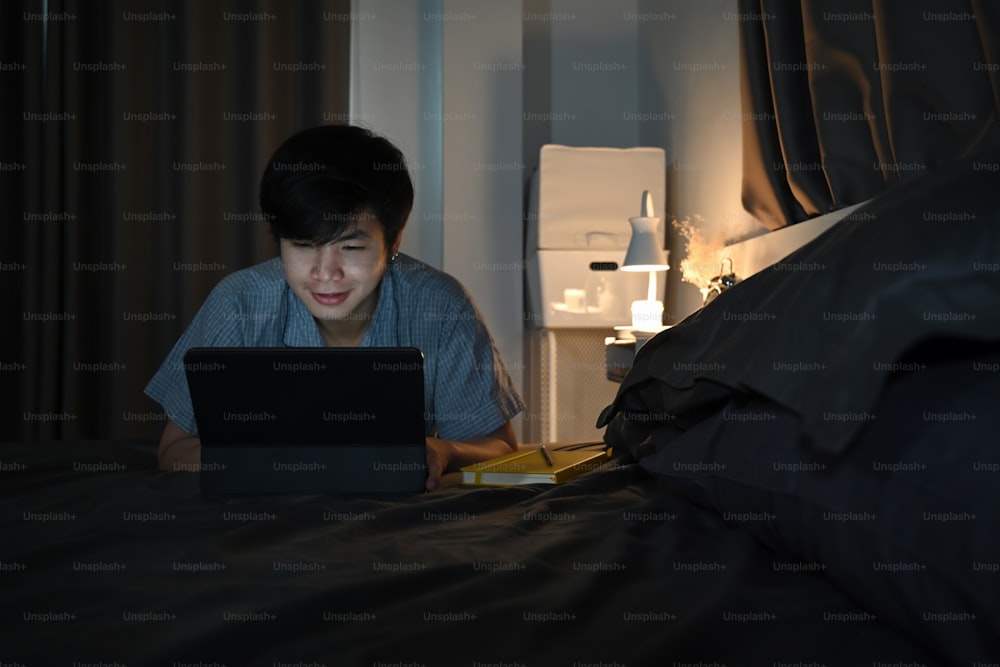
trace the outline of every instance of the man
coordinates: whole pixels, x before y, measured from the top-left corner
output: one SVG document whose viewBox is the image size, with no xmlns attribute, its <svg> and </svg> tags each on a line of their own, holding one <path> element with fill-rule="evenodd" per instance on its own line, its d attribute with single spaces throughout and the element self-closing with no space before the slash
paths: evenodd
<svg viewBox="0 0 1000 667">
<path fill-rule="evenodd" d="M 276 150 L 265 170 L 260 187 L 260 201 L 281 256 L 227 276 L 217 285 L 145 390 L 147 394 L 163 406 L 169 418 L 159 443 L 159 466 L 165 470 L 189 469 L 200 460 L 200 445 L 183 367 L 183 355 L 190 347 L 354 347 L 415 347 L 423 351 L 425 364 L 425 423 L 429 490 L 436 488 L 444 472 L 517 450 L 518 444 L 510 419 L 524 408 L 477 308 L 459 281 L 417 260 L 399 254 L 402 232 L 413 203 L 413 188 L 402 153 L 391 142 L 363 128 L 351 126 L 319 126 L 295 134 Z"/>
</svg>

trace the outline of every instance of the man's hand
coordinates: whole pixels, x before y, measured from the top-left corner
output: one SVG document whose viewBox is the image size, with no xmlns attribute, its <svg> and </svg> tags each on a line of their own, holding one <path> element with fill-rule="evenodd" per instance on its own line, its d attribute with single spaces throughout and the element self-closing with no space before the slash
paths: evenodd
<svg viewBox="0 0 1000 667">
<path fill-rule="evenodd" d="M 430 437 L 426 438 L 426 448 L 427 476 L 426 487 L 429 491 L 438 488 L 443 473 L 455 471 L 465 466 L 509 453 L 518 449 L 517 438 L 510 421 L 489 434 L 471 438 L 464 441 L 447 440 Z"/>
<path fill-rule="evenodd" d="M 428 437 L 426 440 L 426 455 L 427 475 L 426 486 L 427 490 L 434 490 L 438 486 L 441 477 L 448 466 L 448 442 L 437 438 L 432 438 Z"/>
<path fill-rule="evenodd" d="M 160 440 L 158 451 L 158 462 L 160 470 L 169 471 L 186 470 L 191 471 L 198 470 L 201 459 L 201 445 L 199 436 L 187 433 L 172 420 L 168 420 Z"/>
</svg>

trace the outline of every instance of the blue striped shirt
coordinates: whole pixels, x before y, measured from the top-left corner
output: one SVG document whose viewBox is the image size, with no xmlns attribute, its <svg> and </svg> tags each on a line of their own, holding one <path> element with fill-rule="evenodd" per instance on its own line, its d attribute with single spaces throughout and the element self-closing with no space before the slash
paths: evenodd
<svg viewBox="0 0 1000 667">
<path fill-rule="evenodd" d="M 455 278 L 413 258 L 400 255 L 387 267 L 380 284 L 378 302 L 371 322 L 361 342 L 362 347 L 416 347 L 424 354 L 425 412 L 426 434 L 447 439 L 462 440 L 491 433 L 525 408 L 523 402 L 502 363 L 499 352 L 468 292 Z M 214 288 L 144 391 L 162 406 L 171 420 L 188 433 L 198 433 L 183 366 L 184 353 L 191 347 L 322 347 L 326 345 L 311 314 L 286 283 L 279 257 L 229 275 Z"/>
</svg>

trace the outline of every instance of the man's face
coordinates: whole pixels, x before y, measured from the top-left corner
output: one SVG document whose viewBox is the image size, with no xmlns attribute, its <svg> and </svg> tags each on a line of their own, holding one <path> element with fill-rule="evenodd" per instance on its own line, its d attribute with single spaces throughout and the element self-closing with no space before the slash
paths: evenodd
<svg viewBox="0 0 1000 667">
<path fill-rule="evenodd" d="M 280 240 L 280 254 L 287 283 L 323 328 L 325 322 L 329 326 L 370 321 L 378 299 L 378 287 L 386 268 L 386 250 L 382 225 L 370 216 L 362 216 L 354 230 L 326 245 L 315 245 L 311 242 L 286 239 Z"/>
</svg>

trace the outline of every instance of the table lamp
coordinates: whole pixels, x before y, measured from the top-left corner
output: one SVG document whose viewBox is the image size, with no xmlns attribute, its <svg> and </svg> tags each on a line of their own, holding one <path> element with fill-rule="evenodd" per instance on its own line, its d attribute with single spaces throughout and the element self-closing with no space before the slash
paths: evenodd
<svg viewBox="0 0 1000 667">
<path fill-rule="evenodd" d="M 621 270 L 634 272 L 645 271 L 649 272 L 647 299 L 633 301 L 631 306 L 632 318 L 632 328 L 641 331 L 660 331 L 664 328 L 662 324 L 663 308 L 662 302 L 656 299 L 656 272 L 670 269 L 665 252 L 660 243 L 656 230 L 661 220 L 655 216 L 651 192 L 643 191 L 640 216 L 629 218 L 631 226 L 631 238 Z"/>
</svg>

